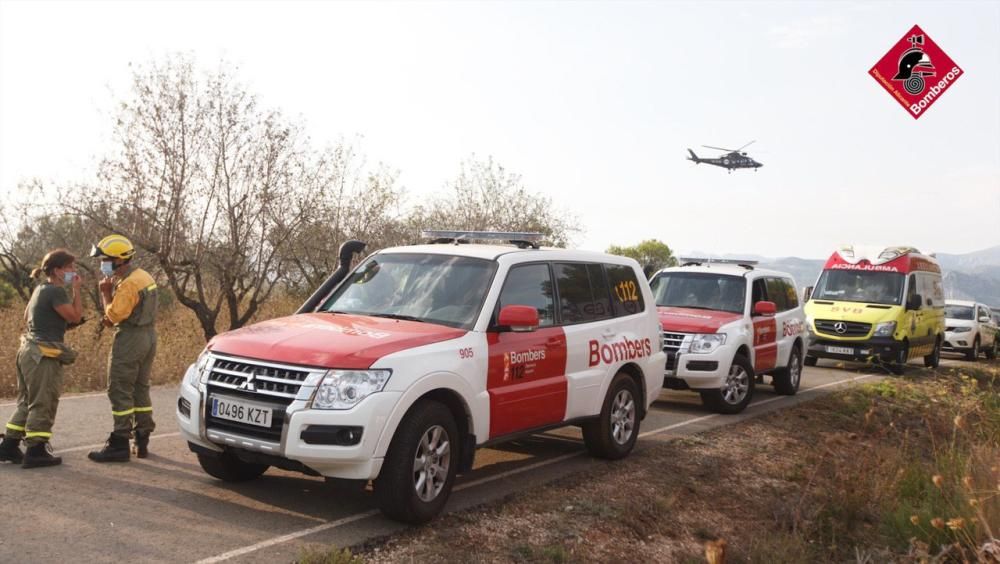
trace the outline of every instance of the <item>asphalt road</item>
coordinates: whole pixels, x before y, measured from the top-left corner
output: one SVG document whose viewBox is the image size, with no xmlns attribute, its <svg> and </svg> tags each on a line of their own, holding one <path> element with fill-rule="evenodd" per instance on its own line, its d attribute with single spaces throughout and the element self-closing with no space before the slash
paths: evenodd
<svg viewBox="0 0 1000 564">
<path fill-rule="evenodd" d="M 150 458 L 123 464 L 97 464 L 86 459 L 87 452 L 101 446 L 112 424 L 109 403 L 103 393 L 68 396 L 62 398 L 52 444 L 64 461 L 61 467 L 28 470 L 9 464 L 0 464 L 0 561 L 35 562 L 63 561 L 116 562 L 135 560 L 146 562 L 292 562 L 306 544 L 346 546 L 399 530 L 403 527 L 380 516 L 369 490 L 273 469 L 256 481 L 235 485 L 217 481 L 203 473 L 195 457 L 179 437 L 174 418 L 175 386 L 154 389 L 153 400 L 158 427 L 152 438 Z M 446 510 L 451 511 L 473 506 L 593 465 L 609 464 L 586 456 L 577 429 L 569 428 L 477 452 L 477 469 L 460 478 Z M 768 385 L 759 386 L 753 405 L 738 416 L 714 415 L 702 409 L 695 393 L 664 392 L 641 425 L 640 444 L 696 433 L 804 402 L 839 388 L 883 377 L 878 370 L 835 367 L 822 360 L 819 367 L 806 369 L 798 396 L 775 396 Z M 14 407 L 12 400 L 0 400 L 0 419 L 6 421 Z"/>
</svg>

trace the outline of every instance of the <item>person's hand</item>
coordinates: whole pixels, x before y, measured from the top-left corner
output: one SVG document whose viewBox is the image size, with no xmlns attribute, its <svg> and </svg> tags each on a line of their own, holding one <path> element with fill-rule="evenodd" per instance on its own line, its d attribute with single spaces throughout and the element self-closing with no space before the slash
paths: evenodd
<svg viewBox="0 0 1000 564">
<path fill-rule="evenodd" d="M 113 281 L 111 277 L 105 277 L 98 283 L 99 289 L 102 293 L 110 293 L 113 288 Z"/>
<path fill-rule="evenodd" d="M 82 279 L 80 275 L 76 273 L 72 279 L 71 283 L 74 293 L 78 293 L 80 287 L 82 283 Z"/>
</svg>

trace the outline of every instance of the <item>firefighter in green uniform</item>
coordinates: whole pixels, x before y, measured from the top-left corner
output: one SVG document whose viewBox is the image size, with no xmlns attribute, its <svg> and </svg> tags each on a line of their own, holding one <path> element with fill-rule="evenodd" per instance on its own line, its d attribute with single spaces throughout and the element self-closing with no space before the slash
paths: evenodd
<svg viewBox="0 0 1000 564">
<path fill-rule="evenodd" d="M 120 235 L 108 235 L 92 249 L 91 256 L 101 259 L 101 270 L 105 277 L 99 284 L 104 312 L 104 325 L 116 327 L 108 368 L 108 391 L 114 423 L 114 429 L 102 450 L 90 452 L 89 458 L 97 462 L 126 462 L 130 460 L 129 439 L 134 434 L 136 455 L 141 459 L 147 457 L 150 434 L 155 430 L 150 393 L 150 375 L 155 355 L 157 337 L 155 329 L 158 302 L 155 282 L 147 272 L 130 264 L 135 252 L 132 242 Z"/>
<path fill-rule="evenodd" d="M 75 257 L 64 249 L 56 249 L 45 256 L 40 267 L 33 270 L 32 278 L 44 273 L 47 279 L 35 288 L 25 311 L 27 331 L 22 337 L 16 365 L 18 388 L 17 408 L 7 423 L 0 445 L 0 462 L 20 463 L 24 469 L 61 464 L 61 458 L 52 455 L 50 441 L 61 391 L 64 365 L 72 364 L 77 354 L 64 344 L 65 331 L 82 323 L 81 280 L 75 270 Z M 20 445 L 22 439 L 27 445 L 26 453 L 21 451 Z M 67 286 L 72 287 L 72 298 L 66 290 Z"/>
</svg>

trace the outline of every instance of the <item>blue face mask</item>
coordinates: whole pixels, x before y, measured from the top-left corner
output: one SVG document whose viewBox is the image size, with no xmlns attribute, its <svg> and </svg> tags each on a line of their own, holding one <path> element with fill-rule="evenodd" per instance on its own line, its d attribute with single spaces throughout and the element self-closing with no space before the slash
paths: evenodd
<svg viewBox="0 0 1000 564">
<path fill-rule="evenodd" d="M 77 273 L 68 271 L 64 273 L 64 283 L 68 285 L 69 284 L 71 284 L 73 280 Z"/>
<path fill-rule="evenodd" d="M 102 261 L 100 264 L 100 269 L 103 275 L 107 277 L 111 277 L 114 271 L 114 266 L 112 262 L 108 261 Z"/>
</svg>

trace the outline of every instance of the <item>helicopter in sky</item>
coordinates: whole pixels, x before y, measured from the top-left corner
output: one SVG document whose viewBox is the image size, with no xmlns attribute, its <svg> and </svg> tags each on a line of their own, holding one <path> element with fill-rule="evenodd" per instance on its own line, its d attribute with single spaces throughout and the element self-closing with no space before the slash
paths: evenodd
<svg viewBox="0 0 1000 564">
<path fill-rule="evenodd" d="M 691 149 L 687 149 L 691 156 L 687 158 L 697 164 L 703 163 L 726 168 L 730 174 L 733 169 L 747 168 L 751 168 L 755 171 L 764 165 L 763 164 L 748 156 L 744 149 L 756 141 L 752 141 L 736 150 L 710 146 L 702 146 L 707 148 L 722 151 L 728 152 L 720 157 L 712 158 L 700 158 Z"/>
</svg>

